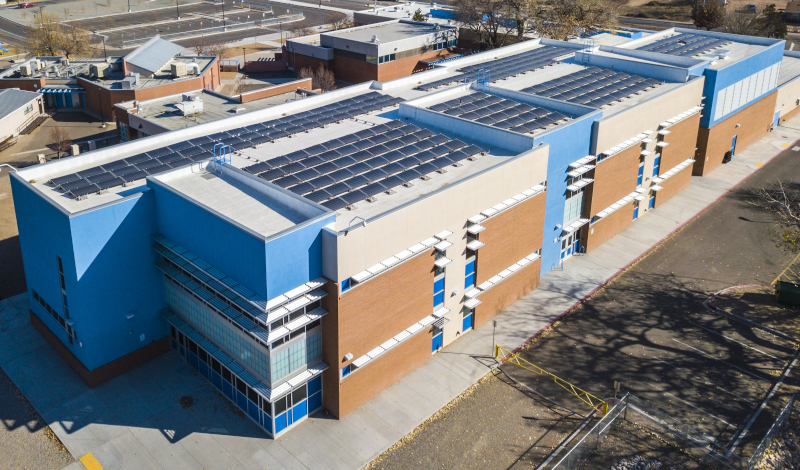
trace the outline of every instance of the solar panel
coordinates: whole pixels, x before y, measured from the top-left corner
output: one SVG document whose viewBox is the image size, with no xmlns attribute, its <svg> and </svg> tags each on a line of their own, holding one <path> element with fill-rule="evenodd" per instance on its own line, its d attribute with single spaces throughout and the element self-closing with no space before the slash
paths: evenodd
<svg viewBox="0 0 800 470">
<path fill-rule="evenodd" d="M 69 192 L 75 189 L 83 187 L 92 184 L 85 179 L 81 178 L 80 179 L 71 181 L 66 183 L 63 183 L 59 185 L 62 190 L 66 192 Z"/>
<path fill-rule="evenodd" d="M 345 201 L 340 198 L 336 198 L 328 201 L 323 202 L 322 205 L 327 208 L 334 211 L 345 207 L 348 205 Z"/>
<path fill-rule="evenodd" d="M 118 161 L 112 162 L 107 164 L 101 165 L 102 168 L 107 171 L 111 171 L 125 167 L 127 165 L 124 161 L 120 160 Z"/>
<path fill-rule="evenodd" d="M 164 171 L 170 170 L 170 166 L 166 165 L 167 164 L 163 164 L 158 166 L 145 169 L 150 175 L 154 175 Z"/>
<path fill-rule="evenodd" d="M 92 176 L 97 175 L 104 172 L 105 170 L 98 166 L 98 167 L 89 168 L 89 169 L 77 172 L 76 175 L 77 175 L 84 178 Z"/>
<path fill-rule="evenodd" d="M 63 184 L 79 180 L 81 177 L 76 174 L 71 174 L 58 177 L 54 178 L 49 181 L 55 186 L 59 186 Z"/>
<path fill-rule="evenodd" d="M 122 185 L 125 182 L 123 178 L 119 177 L 113 177 L 115 178 L 108 179 L 98 183 L 97 184 L 100 190 L 107 189 L 113 187 Z"/>
<path fill-rule="evenodd" d="M 115 177 L 113 173 L 109 172 L 106 172 L 94 175 L 85 178 L 91 183 L 98 183 L 102 181 L 111 179 Z"/>
<path fill-rule="evenodd" d="M 69 191 L 72 196 L 76 198 L 84 196 L 93 193 L 99 192 L 100 188 L 94 184 L 89 185 L 85 186 Z"/>
</svg>

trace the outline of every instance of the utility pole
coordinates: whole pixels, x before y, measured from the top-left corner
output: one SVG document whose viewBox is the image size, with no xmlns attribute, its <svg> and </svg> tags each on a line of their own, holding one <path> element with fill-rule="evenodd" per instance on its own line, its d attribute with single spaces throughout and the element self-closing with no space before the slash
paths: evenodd
<svg viewBox="0 0 800 470">
<path fill-rule="evenodd" d="M 130 0 L 128 0 L 128 12 L 130 13 L 131 11 Z"/>
<path fill-rule="evenodd" d="M 107 60 L 107 55 L 105 43 L 105 37 L 103 34 L 102 39 L 104 55 L 104 59 L 105 57 Z"/>
<path fill-rule="evenodd" d="M 243 60 L 243 70 L 246 74 L 246 62 L 247 64 L 246 57 L 246 48 L 244 47 L 242 47 L 244 59 Z"/>
<path fill-rule="evenodd" d="M 226 30 L 225 11 L 224 9 L 225 5 L 225 1 L 223 0 L 222 3 L 222 12 L 223 24 L 223 28 L 224 32 Z"/>
<path fill-rule="evenodd" d="M 179 5 L 179 0 L 176 0 L 176 15 L 178 20 L 180 20 Z"/>
</svg>

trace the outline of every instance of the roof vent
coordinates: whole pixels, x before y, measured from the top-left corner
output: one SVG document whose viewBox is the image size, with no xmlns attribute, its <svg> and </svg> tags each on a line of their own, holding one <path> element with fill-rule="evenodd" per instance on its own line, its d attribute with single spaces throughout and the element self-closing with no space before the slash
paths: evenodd
<svg viewBox="0 0 800 470">
<path fill-rule="evenodd" d="M 717 50 L 713 52 L 714 55 L 720 59 L 725 60 L 730 56 L 730 50 L 720 49 L 722 50 Z"/>
<path fill-rule="evenodd" d="M 373 43 L 380 44 L 380 41 L 377 35 L 373 35 L 372 40 Z"/>
</svg>

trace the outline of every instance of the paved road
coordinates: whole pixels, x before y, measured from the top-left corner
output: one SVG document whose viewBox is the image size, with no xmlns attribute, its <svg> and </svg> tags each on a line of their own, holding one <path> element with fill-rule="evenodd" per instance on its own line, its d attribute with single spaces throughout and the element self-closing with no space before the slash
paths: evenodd
<svg viewBox="0 0 800 470">
<path fill-rule="evenodd" d="M 768 236 L 771 219 L 746 202 L 748 189 L 766 185 L 778 178 L 800 181 L 800 152 L 788 150 L 587 301 L 524 352 L 523 357 L 601 397 L 612 397 L 614 380 L 623 383 L 623 392 L 629 391 L 706 434 L 713 442 L 725 447 L 747 419 L 796 349 L 791 343 L 754 328 L 747 327 L 705 310 L 701 303 L 719 289 L 734 285 L 771 282 L 795 256 L 780 250 Z M 442 417 L 449 425 L 428 424 L 414 437 L 373 466 L 377 469 L 437 467 L 445 459 L 455 468 L 475 468 L 487 449 L 504 448 L 516 440 L 520 431 L 510 424 L 508 431 L 487 429 L 479 434 L 471 429 L 482 424 L 466 411 L 479 410 L 482 415 L 529 416 L 530 406 L 505 402 L 499 394 L 482 394 L 483 385 Z M 547 379 L 507 363 L 503 369 L 539 392 L 573 409 L 585 410 L 587 406 Z M 763 433 L 763 419 L 744 440 L 750 450 Z M 528 432 L 534 440 L 544 435 L 541 423 L 532 419 Z M 541 448 L 531 445 L 532 464 L 542 457 Z M 505 460 L 481 466 L 485 468 L 508 468 Z M 788 394 L 793 382 L 781 388 Z M 535 412 L 543 413 L 547 408 L 540 406 Z M 478 442 L 478 453 L 470 450 Z M 509 412 L 508 407 L 517 407 L 516 412 Z M 639 243 L 632 239 L 621 243 Z"/>
<path fill-rule="evenodd" d="M 24 46 L 24 40 L 20 38 L 26 37 L 26 27 L 20 25 L 4 18 L 0 14 L 0 41 L 4 44 L 11 44 L 20 47 Z"/>
</svg>

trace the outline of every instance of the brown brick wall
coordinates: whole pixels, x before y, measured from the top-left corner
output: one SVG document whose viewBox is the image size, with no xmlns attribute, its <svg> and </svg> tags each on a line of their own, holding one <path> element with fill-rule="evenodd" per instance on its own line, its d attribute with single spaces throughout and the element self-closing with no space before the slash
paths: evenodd
<svg viewBox="0 0 800 470">
<path fill-rule="evenodd" d="M 91 388 L 96 387 L 169 351 L 170 347 L 170 337 L 165 337 L 155 341 L 135 351 L 91 371 L 86 368 L 74 355 L 33 312 L 29 310 L 30 321 L 36 329 L 86 384 Z"/>
<path fill-rule="evenodd" d="M 377 80 L 384 82 L 412 75 L 415 71 L 427 68 L 419 62 L 426 61 L 434 60 L 439 57 L 443 57 L 450 53 L 448 49 L 436 51 L 432 51 L 422 54 L 397 60 L 387 63 L 378 65 Z"/>
<path fill-rule="evenodd" d="M 590 252 L 595 248 L 603 243 L 621 231 L 633 222 L 633 202 L 625 205 L 608 216 L 601 219 L 595 223 L 589 226 L 585 226 L 582 230 L 580 246 L 586 246 L 586 253 Z M 639 203 L 646 204 L 646 200 Z"/>
<path fill-rule="evenodd" d="M 662 204 L 687 187 L 691 183 L 692 169 L 691 165 L 686 167 L 686 168 L 659 184 L 663 189 L 657 192 L 655 198 L 655 207 L 658 207 Z"/>
<path fill-rule="evenodd" d="M 353 372 L 341 382 L 340 389 L 339 418 L 345 416 L 422 365 L 431 358 L 431 327 L 428 327 L 390 350 L 369 363 L 362 369 Z M 324 389 L 324 394 L 328 393 L 329 389 Z"/>
<path fill-rule="evenodd" d="M 298 72 L 304 68 L 309 68 L 315 71 L 321 63 L 325 68 L 333 70 L 332 67 L 332 61 L 323 60 L 319 58 L 315 58 L 292 52 L 288 54 L 288 64 Z M 336 73 L 334 69 L 334 74 Z"/>
<path fill-rule="evenodd" d="M 693 116 L 680 122 L 669 128 L 670 134 L 664 136 L 663 141 L 670 144 L 661 150 L 661 158 L 659 170 L 660 175 L 682 162 L 694 156 L 697 142 L 697 138 L 700 119 L 700 112 Z"/>
<path fill-rule="evenodd" d="M 288 84 L 273 86 L 265 89 L 257 90 L 247 93 L 240 94 L 240 102 L 243 103 L 273 96 L 293 91 L 299 89 L 311 90 L 312 78 L 307 78 L 300 83 L 292 82 Z"/>
<path fill-rule="evenodd" d="M 378 65 L 365 62 L 340 56 L 335 56 L 331 65 L 334 75 L 336 79 L 351 83 L 361 83 L 366 81 L 378 79 Z"/>
<path fill-rule="evenodd" d="M 482 223 L 487 229 L 479 234 L 479 239 L 486 245 L 478 250 L 476 269 L 476 285 L 481 284 L 523 258 L 542 248 L 543 230 L 546 195 L 544 192 L 522 202 L 511 208 L 506 210 Z"/>
<path fill-rule="evenodd" d="M 18 88 L 22 90 L 35 92 L 46 84 L 46 80 L 43 78 L 39 79 L 0 79 L 0 89 L 9 88 Z"/>
<path fill-rule="evenodd" d="M 433 250 L 428 250 L 340 295 L 338 285 L 330 282 L 325 287 L 329 294 L 323 300 L 323 306 L 329 313 L 322 318 L 322 358 L 331 367 L 323 373 L 323 405 L 334 416 L 341 418 L 425 362 L 430 356 L 430 333 L 420 332 L 412 339 L 394 349 L 344 381 L 340 381 L 340 370 L 353 361 L 343 361 L 344 354 L 350 353 L 357 359 L 431 313 L 433 305 Z M 378 365 L 390 357 L 391 371 L 388 365 Z M 363 380 L 358 390 L 352 388 Z M 424 343 L 420 348 L 419 341 Z"/>
<path fill-rule="evenodd" d="M 474 309 L 474 323 L 475 329 L 483 324 L 531 291 L 538 287 L 539 283 L 541 266 L 541 258 L 520 269 L 483 293 L 477 298 L 483 302 Z"/>
<path fill-rule="evenodd" d="M 749 106 L 715 125 L 711 129 L 700 127 L 699 129 L 696 154 L 693 175 L 703 176 L 721 164 L 725 153 L 730 150 L 733 136 L 737 135 L 736 151 L 739 152 L 761 137 L 767 134 L 774 120 L 775 107 L 777 96 L 776 91 Z M 736 124 L 742 125 L 737 129 Z"/>
<path fill-rule="evenodd" d="M 584 208 L 584 214 L 588 217 L 595 215 L 631 193 L 636 189 L 638 170 L 641 151 L 641 146 L 637 144 L 617 154 L 599 162 L 593 172 L 594 182 L 585 188 L 585 194 L 584 207 L 588 209 L 588 214 Z"/>
</svg>

